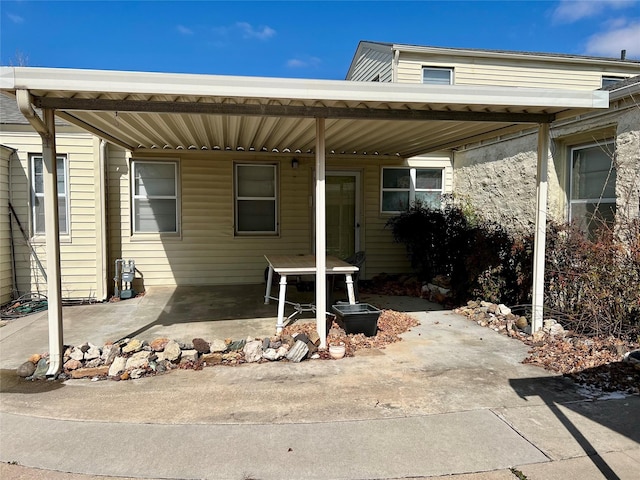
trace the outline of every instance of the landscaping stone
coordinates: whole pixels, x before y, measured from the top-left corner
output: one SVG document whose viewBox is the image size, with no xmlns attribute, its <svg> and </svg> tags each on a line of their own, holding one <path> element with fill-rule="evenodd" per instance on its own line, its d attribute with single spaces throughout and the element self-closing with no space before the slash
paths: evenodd
<svg viewBox="0 0 640 480">
<path fill-rule="evenodd" d="M 131 370 L 139 368 L 144 368 L 148 365 L 150 354 L 150 352 L 142 350 L 136 353 L 127 359 L 125 370 Z"/>
<path fill-rule="evenodd" d="M 25 378 L 29 377 L 33 375 L 36 369 L 36 365 L 32 362 L 31 361 L 27 361 L 22 364 L 18 367 L 16 371 L 18 376 Z"/>
<path fill-rule="evenodd" d="M 114 360 L 121 352 L 121 348 L 117 345 L 111 345 L 104 348 L 102 357 L 105 365 L 111 365 Z"/>
<path fill-rule="evenodd" d="M 189 349 L 191 350 L 182 350 L 180 359 L 180 363 L 192 362 L 196 362 L 198 360 L 199 354 L 198 356 L 198 351 L 194 349 Z"/>
<path fill-rule="evenodd" d="M 33 379 L 39 379 L 44 378 L 46 377 L 46 373 L 48 369 L 48 363 L 46 358 L 41 358 L 38 362 L 36 366 L 36 368 L 32 376 Z"/>
<path fill-rule="evenodd" d="M 263 350 L 262 345 L 262 341 L 256 341 L 252 341 L 245 344 L 243 351 L 245 358 L 246 362 L 251 363 L 258 362 L 262 358 Z"/>
<path fill-rule="evenodd" d="M 40 354 L 34 354 L 29 357 L 28 361 L 36 365 L 42 357 Z"/>
<path fill-rule="evenodd" d="M 201 338 L 194 338 L 192 342 L 193 343 L 193 347 L 198 353 L 202 354 L 209 353 L 210 351 L 210 343 Z"/>
<path fill-rule="evenodd" d="M 141 341 L 137 339 L 134 338 L 125 345 L 122 349 L 122 353 L 133 353 L 137 352 L 141 350 L 143 346 Z"/>
<path fill-rule="evenodd" d="M 101 352 L 100 348 L 92 344 L 88 344 L 89 348 L 85 351 L 84 356 L 84 361 L 88 360 L 99 359 L 101 355 L 102 352 Z"/>
<path fill-rule="evenodd" d="M 227 350 L 231 352 L 238 351 L 243 349 L 245 344 L 246 344 L 246 340 L 242 339 L 244 340 L 235 341 L 231 343 L 227 346 Z"/>
<path fill-rule="evenodd" d="M 84 360 L 84 353 L 80 348 L 76 347 L 74 347 L 71 352 L 70 357 L 72 359 L 80 361 Z"/>
<path fill-rule="evenodd" d="M 65 362 L 63 366 L 64 369 L 68 371 L 75 370 L 82 367 L 83 366 L 82 362 L 79 361 L 72 358 L 71 358 Z"/>
<path fill-rule="evenodd" d="M 292 362 L 299 362 L 303 360 L 307 355 L 309 351 L 309 347 L 308 347 L 306 342 L 301 340 L 296 340 L 294 346 L 290 349 L 286 355 L 286 358 Z"/>
<path fill-rule="evenodd" d="M 92 368 L 100 366 L 105 365 L 102 359 L 100 358 L 95 358 L 93 359 L 88 361 L 84 363 L 84 367 L 87 368 Z"/>
<path fill-rule="evenodd" d="M 152 351 L 156 352 L 160 352 L 164 350 L 167 344 L 170 340 L 171 339 L 165 338 L 155 338 L 149 345 Z"/>
<path fill-rule="evenodd" d="M 211 353 L 205 354 L 201 356 L 201 361 L 206 363 L 208 365 L 217 365 L 221 363 L 222 363 L 222 354 L 218 352 L 214 353 Z"/>
<path fill-rule="evenodd" d="M 143 368 L 136 368 L 138 369 L 134 369 L 129 372 L 131 380 L 132 379 L 137 379 L 142 377 L 146 374 L 146 370 Z"/>
<path fill-rule="evenodd" d="M 108 371 L 108 375 L 112 377 L 119 375 L 125 370 L 127 359 L 124 357 L 118 355 L 113 361 L 109 367 Z"/>
<path fill-rule="evenodd" d="M 279 359 L 277 350 L 273 348 L 268 348 L 263 351 L 262 356 L 264 358 L 271 361 L 274 361 Z"/>
<path fill-rule="evenodd" d="M 81 378 L 93 377 L 100 376 L 106 376 L 110 368 L 106 366 L 100 366 L 102 367 L 88 368 L 82 368 L 75 370 L 71 371 L 71 377 L 76 379 Z"/>
<path fill-rule="evenodd" d="M 168 360 L 172 362 L 176 362 L 181 356 L 181 351 L 180 347 L 176 341 L 170 340 L 165 347 L 163 354 L 164 359 Z"/>
<path fill-rule="evenodd" d="M 227 345 L 223 340 L 219 339 L 214 339 L 210 344 L 210 352 L 214 353 L 225 352 L 227 349 Z"/>
</svg>

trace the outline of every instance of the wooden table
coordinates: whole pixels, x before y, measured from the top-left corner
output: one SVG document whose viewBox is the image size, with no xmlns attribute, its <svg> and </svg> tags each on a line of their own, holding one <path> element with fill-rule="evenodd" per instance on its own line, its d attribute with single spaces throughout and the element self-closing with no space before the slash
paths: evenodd
<svg viewBox="0 0 640 480">
<path fill-rule="evenodd" d="M 286 301 L 287 275 L 308 275 L 316 273 L 316 255 L 264 255 L 269 265 L 265 296 L 265 304 L 268 304 L 271 299 L 278 300 L 278 315 L 276 327 L 276 332 L 280 333 L 284 327 L 284 312 L 285 304 L 288 303 L 297 309 L 292 316 L 303 311 L 315 311 L 315 306 L 311 304 L 299 304 Z M 344 275 L 349 303 L 355 305 L 355 298 L 352 273 L 358 272 L 359 268 L 333 256 L 326 256 L 326 275 Z M 274 271 L 280 275 L 279 294 L 278 298 L 270 296 Z"/>
</svg>

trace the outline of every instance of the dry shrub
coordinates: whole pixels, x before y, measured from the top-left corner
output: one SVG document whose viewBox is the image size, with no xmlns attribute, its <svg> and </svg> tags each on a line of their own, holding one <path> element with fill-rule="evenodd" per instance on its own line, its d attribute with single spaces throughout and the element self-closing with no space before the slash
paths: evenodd
<svg viewBox="0 0 640 480">
<path fill-rule="evenodd" d="M 635 221 L 614 230 L 604 225 L 590 238 L 572 225 L 550 225 L 547 236 L 545 305 L 551 314 L 559 318 L 565 327 L 586 335 L 611 335 L 622 338 L 636 338 L 640 330 L 640 223 Z"/>
</svg>

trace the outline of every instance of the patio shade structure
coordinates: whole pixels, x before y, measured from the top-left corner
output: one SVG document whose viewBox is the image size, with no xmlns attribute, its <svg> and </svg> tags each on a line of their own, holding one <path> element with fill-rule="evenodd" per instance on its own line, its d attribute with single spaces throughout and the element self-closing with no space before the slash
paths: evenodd
<svg viewBox="0 0 640 480">
<path fill-rule="evenodd" d="M 131 152 L 196 150 L 315 154 L 316 175 L 316 253 L 325 251 L 325 164 L 327 156 L 354 155 L 408 157 L 459 146 L 517 132 L 537 125 L 539 133 L 533 315 L 533 329 L 541 328 L 544 279 L 544 255 L 549 127 L 554 121 L 595 109 L 609 108 L 608 92 L 522 88 L 386 83 L 90 70 L 22 67 L 0 67 L 0 92 L 15 97 L 22 112 L 42 138 L 45 173 L 46 234 L 49 287 L 50 375 L 56 374 L 61 366 L 62 333 L 61 290 L 59 276 L 60 254 L 55 204 L 56 172 L 53 167 L 56 156 L 54 114 L 63 119 Z M 322 346 L 326 345 L 326 273 L 323 255 L 317 255 L 316 285 L 317 323 Z M 33 110 L 42 109 L 42 118 Z"/>
</svg>

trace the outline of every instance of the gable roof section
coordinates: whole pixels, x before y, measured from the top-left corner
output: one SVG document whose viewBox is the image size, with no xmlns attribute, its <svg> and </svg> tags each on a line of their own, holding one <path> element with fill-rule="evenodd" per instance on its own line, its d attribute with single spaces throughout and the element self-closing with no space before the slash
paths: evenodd
<svg viewBox="0 0 640 480">
<path fill-rule="evenodd" d="M 29 125 L 29 122 L 20 111 L 15 100 L 5 95 L 0 95 L 0 124 L 13 125 Z M 60 118 L 56 118 L 55 121 L 56 126 L 68 126 L 69 124 Z M 38 109 L 37 113 L 41 116 L 41 113 Z"/>
<path fill-rule="evenodd" d="M 369 83 L 341 81 L 110 71 L 14 67 L 0 67 L 0 91 L 13 96 L 18 89 L 29 91 L 34 107 L 55 109 L 58 116 L 99 136 L 131 150 L 182 149 L 312 153 L 315 147 L 315 117 L 326 118 L 326 148 L 328 154 L 412 156 L 527 128 L 532 123 L 545 123 L 586 110 L 608 107 L 608 92 L 491 87 L 446 86 L 414 84 Z"/>
</svg>

